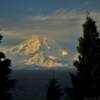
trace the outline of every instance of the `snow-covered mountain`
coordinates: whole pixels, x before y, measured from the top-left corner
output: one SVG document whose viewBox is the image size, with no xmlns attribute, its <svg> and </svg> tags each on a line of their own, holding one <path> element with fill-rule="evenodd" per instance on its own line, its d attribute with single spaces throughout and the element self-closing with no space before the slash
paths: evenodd
<svg viewBox="0 0 100 100">
<path fill-rule="evenodd" d="M 62 61 L 60 61 L 64 58 L 62 57 L 67 57 L 68 53 L 65 49 L 61 48 L 59 48 L 59 49 L 55 51 L 55 49 L 56 47 L 52 45 L 49 45 L 48 40 L 46 37 L 32 36 L 32 37 L 15 46 L 10 48 L 4 48 L 3 51 L 8 55 L 12 56 L 12 59 L 16 58 L 15 59 L 13 62 L 17 64 L 20 63 L 20 64 L 29 65 L 36 65 L 38 66 L 51 68 L 52 67 L 58 67 L 67 66 L 67 63 L 62 63 Z M 55 55 L 58 54 L 60 55 Z"/>
</svg>

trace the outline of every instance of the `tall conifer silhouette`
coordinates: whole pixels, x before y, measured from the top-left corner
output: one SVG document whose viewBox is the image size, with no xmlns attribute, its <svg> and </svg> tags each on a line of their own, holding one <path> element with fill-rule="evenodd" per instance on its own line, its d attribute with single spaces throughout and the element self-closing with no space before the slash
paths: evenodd
<svg viewBox="0 0 100 100">
<path fill-rule="evenodd" d="M 92 18 L 88 16 L 86 19 L 86 21 L 83 25 L 83 36 L 79 38 L 79 46 L 77 47 L 78 53 L 79 51 L 78 61 L 75 61 L 74 64 L 78 71 L 77 76 L 72 75 L 72 79 L 74 88 L 74 99 L 77 100 L 84 100 L 86 98 L 90 98 L 99 97 L 100 95 L 100 39 L 98 31 L 97 33 L 97 28 L 95 22 Z"/>
<path fill-rule="evenodd" d="M 0 100 L 12 100 L 12 98 L 11 94 L 9 90 L 15 86 L 15 80 L 10 79 L 11 67 L 10 69 L 11 61 L 12 60 L 7 59 L 4 53 L 2 52 L 0 52 Z M 0 39 L 1 41 L 2 37 L 0 34 Z"/>
<path fill-rule="evenodd" d="M 51 79 L 49 82 L 48 86 L 47 95 L 47 100 L 60 100 L 63 95 L 63 94 L 59 85 L 56 79 Z"/>
</svg>

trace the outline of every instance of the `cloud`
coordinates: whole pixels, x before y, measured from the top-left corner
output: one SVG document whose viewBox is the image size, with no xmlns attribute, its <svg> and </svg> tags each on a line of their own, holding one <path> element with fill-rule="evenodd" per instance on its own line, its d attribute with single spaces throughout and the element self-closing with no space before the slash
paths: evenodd
<svg viewBox="0 0 100 100">
<path fill-rule="evenodd" d="M 42 37 L 45 36 L 49 39 L 47 40 L 52 40 L 52 43 L 55 43 L 55 45 L 62 45 L 66 47 L 66 43 L 67 44 L 68 48 L 74 52 L 75 51 L 77 40 L 82 34 L 82 24 L 84 23 L 87 13 L 86 11 L 79 11 L 73 10 L 69 11 L 61 9 L 55 11 L 50 14 L 37 15 L 22 17 L 24 18 L 10 19 L 6 19 L 0 20 L 0 24 L 3 34 L 5 38 L 5 41 L 3 41 L 3 44 L 7 46 L 8 45 L 17 45 L 15 44 L 21 41 L 21 39 L 23 40 L 28 37 L 32 35 L 38 35 Z M 98 11 L 92 11 L 91 13 L 90 11 L 90 16 L 94 18 L 93 19 L 97 21 L 98 31 L 100 31 L 100 12 Z M 11 41 L 12 42 L 7 42 L 7 41 Z M 72 50 L 73 48 L 74 50 Z M 5 42 L 7 43 L 4 43 Z"/>
<path fill-rule="evenodd" d="M 8 35 L 9 34 L 12 34 L 9 32 L 13 32 L 13 34 L 20 35 L 23 37 L 24 36 L 29 36 L 29 34 L 33 34 L 46 35 L 49 37 L 53 38 L 57 37 L 59 39 L 60 36 L 60 39 L 65 38 L 73 38 L 71 37 L 77 38 L 79 34 L 80 36 L 82 32 L 82 25 L 86 17 L 87 13 L 84 11 L 79 11 L 71 10 L 73 11 L 68 11 L 61 9 L 62 10 L 58 10 L 50 14 L 44 15 L 35 15 L 31 16 L 18 19 L 14 20 L 8 19 L 6 21 L 2 21 L 1 25 L 0 25 L 3 30 L 5 31 L 9 31 Z M 92 13 L 91 11 L 91 17 L 92 15 L 94 19 L 96 19 L 100 27 L 100 20 L 98 19 L 100 19 L 99 15 L 100 17 L 100 12 L 93 11 Z"/>
<path fill-rule="evenodd" d="M 83 0 L 85 6 L 86 5 L 87 6 L 89 4 L 94 0 Z"/>
<path fill-rule="evenodd" d="M 79 53 L 75 54 L 73 58 L 75 58 L 72 60 L 78 61 L 79 60 L 78 56 L 79 58 Z"/>
<path fill-rule="evenodd" d="M 60 49 L 61 53 L 61 54 L 63 57 L 68 55 L 69 54 L 67 50 L 64 49 Z"/>
<path fill-rule="evenodd" d="M 6 46 L 10 44 L 12 45 L 16 45 L 19 42 L 25 39 L 26 38 L 30 37 L 32 35 L 40 35 L 38 36 L 42 37 L 46 36 L 48 38 L 49 44 L 47 42 L 45 38 L 44 43 L 48 48 L 50 50 L 51 50 L 50 48 L 51 44 L 53 44 L 55 48 L 55 52 L 56 51 L 60 48 L 58 47 L 62 48 L 67 49 L 70 53 L 72 57 L 68 58 L 71 60 L 68 60 L 71 64 L 73 60 L 73 55 L 77 54 L 76 53 L 76 46 L 78 42 L 78 40 L 77 40 L 82 34 L 82 25 L 85 21 L 85 20 L 87 13 L 86 11 L 74 11 L 76 10 L 69 11 L 61 9 L 62 10 L 59 10 L 55 11 L 50 14 L 36 15 L 30 16 L 26 16 L 26 17 L 15 20 L 8 19 L 6 20 L 0 20 L 0 25 L 3 32 L 4 37 L 9 37 L 4 39 L 6 40 L 2 43 Z M 100 31 L 100 12 L 98 11 L 92 11 L 91 13 L 90 11 L 90 16 L 97 22 L 96 24 L 98 28 L 99 33 Z M 55 56 L 54 54 L 51 55 Z M 4 43 L 5 41 L 7 42 L 5 43 Z M 15 42 L 16 41 L 18 42 Z"/>
</svg>

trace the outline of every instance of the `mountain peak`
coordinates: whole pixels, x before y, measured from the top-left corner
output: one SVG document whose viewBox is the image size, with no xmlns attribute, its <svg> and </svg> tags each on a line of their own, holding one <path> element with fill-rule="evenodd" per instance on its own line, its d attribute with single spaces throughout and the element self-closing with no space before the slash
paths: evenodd
<svg viewBox="0 0 100 100">
<path fill-rule="evenodd" d="M 53 52 L 56 49 L 51 46 L 53 45 L 49 46 L 47 37 L 31 36 L 33 37 L 31 37 L 17 45 L 11 48 L 9 48 L 7 49 L 6 47 L 6 53 L 9 54 L 13 55 L 13 58 L 15 55 L 18 59 L 19 61 L 19 59 L 23 61 L 22 62 L 20 61 L 22 63 L 26 65 L 36 65 L 44 67 L 56 67 L 60 66 L 58 67 L 62 66 L 61 67 L 65 65 L 66 65 L 68 64 L 64 64 L 60 62 L 59 61 L 59 57 L 55 56 Z M 62 54 L 64 55 L 60 57 L 62 57 L 67 55 L 67 52 L 63 49 L 61 49 L 61 53 L 62 51 L 61 56 Z M 56 52 L 54 53 L 57 53 L 57 50 Z M 59 50 L 58 51 L 60 53 Z"/>
<path fill-rule="evenodd" d="M 39 51 L 39 49 L 41 45 L 40 38 L 37 36 L 32 36 L 31 38 L 25 41 L 19 45 L 17 46 L 20 47 L 18 46 L 22 47 L 23 51 L 24 51 L 28 54 L 34 54 L 38 49 Z"/>
</svg>

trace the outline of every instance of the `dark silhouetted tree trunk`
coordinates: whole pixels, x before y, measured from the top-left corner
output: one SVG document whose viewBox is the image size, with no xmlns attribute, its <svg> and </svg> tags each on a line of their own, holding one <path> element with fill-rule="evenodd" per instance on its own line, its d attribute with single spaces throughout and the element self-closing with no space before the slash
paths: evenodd
<svg viewBox="0 0 100 100">
<path fill-rule="evenodd" d="M 8 91 L 15 86 L 15 80 L 11 80 L 9 74 L 10 76 L 11 70 L 10 66 L 11 62 L 9 59 L 7 59 L 4 53 L 0 52 L 0 100 L 12 100 L 11 95 L 12 94 Z M 0 36 L 0 41 L 2 38 L 2 36 Z"/>
</svg>

